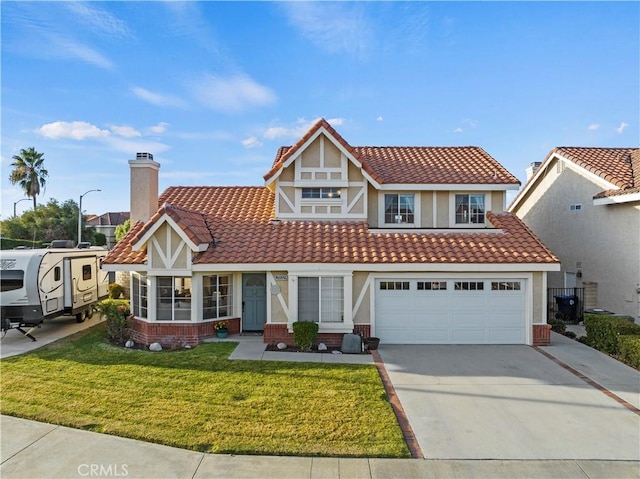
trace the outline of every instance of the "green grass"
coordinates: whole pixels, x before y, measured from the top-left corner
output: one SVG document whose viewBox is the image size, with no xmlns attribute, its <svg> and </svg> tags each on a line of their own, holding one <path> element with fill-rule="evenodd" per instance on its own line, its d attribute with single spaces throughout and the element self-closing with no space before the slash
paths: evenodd
<svg viewBox="0 0 640 479">
<path fill-rule="evenodd" d="M 104 325 L 100 325 L 26 355 L 2 360 L 0 364 L 0 413 L 210 453 L 376 457 L 410 457 L 409 453 L 377 372 L 374 366 L 258 361 L 228 361 L 236 343 L 209 343 L 190 350 L 154 352 L 118 348 L 106 342 Z"/>
</svg>

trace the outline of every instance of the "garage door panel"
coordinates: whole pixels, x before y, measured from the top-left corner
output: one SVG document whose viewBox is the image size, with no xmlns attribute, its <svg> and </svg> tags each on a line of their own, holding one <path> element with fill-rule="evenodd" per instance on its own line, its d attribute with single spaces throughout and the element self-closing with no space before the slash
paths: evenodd
<svg viewBox="0 0 640 479">
<path fill-rule="evenodd" d="M 399 344 L 525 344 L 525 298 L 526 280 L 516 280 L 521 289 L 492 289 L 494 284 L 500 284 L 499 288 L 513 284 L 502 280 L 488 279 L 482 280 L 450 279 L 446 280 L 439 278 L 432 284 L 440 284 L 439 288 L 430 289 L 429 280 L 412 278 L 400 280 L 409 283 L 411 289 L 393 290 L 380 290 L 380 282 L 393 280 L 380 280 L 376 282 L 375 305 L 375 335 L 380 337 L 382 343 Z M 462 287 L 467 288 L 475 287 L 479 289 L 455 289 L 454 284 L 460 281 L 466 282 Z M 442 287 L 446 282 L 446 289 Z M 416 286 L 420 283 L 420 289 Z"/>
</svg>

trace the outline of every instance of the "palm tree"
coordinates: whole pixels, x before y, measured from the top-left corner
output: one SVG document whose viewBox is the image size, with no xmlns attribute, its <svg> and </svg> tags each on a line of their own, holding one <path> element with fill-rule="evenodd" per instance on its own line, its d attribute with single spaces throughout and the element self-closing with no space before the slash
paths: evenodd
<svg viewBox="0 0 640 479">
<path fill-rule="evenodd" d="M 14 186 L 17 182 L 24 191 L 27 197 L 33 197 L 34 211 L 36 207 L 36 197 L 40 192 L 40 187 L 44 187 L 46 183 L 46 178 L 49 172 L 43 168 L 44 154 L 37 152 L 32 146 L 28 149 L 21 149 L 19 154 L 12 157 L 14 161 L 11 165 L 13 168 L 9 179 Z"/>
</svg>

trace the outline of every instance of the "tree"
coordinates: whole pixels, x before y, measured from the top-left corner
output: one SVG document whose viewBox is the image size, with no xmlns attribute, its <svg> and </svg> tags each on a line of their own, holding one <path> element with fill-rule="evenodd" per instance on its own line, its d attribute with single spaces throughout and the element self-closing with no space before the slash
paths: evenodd
<svg viewBox="0 0 640 479">
<path fill-rule="evenodd" d="M 46 205 L 42 205 L 35 210 L 26 211 L 21 216 L 0 222 L 0 227 L 5 235 L 11 238 L 49 242 L 53 240 L 74 239 L 76 234 L 78 211 L 78 205 L 72 200 L 68 200 L 61 204 L 56 199 L 51 199 Z"/>
<path fill-rule="evenodd" d="M 36 208 L 36 197 L 40 192 L 40 188 L 45 186 L 48 172 L 43 166 L 44 158 L 44 154 L 37 152 L 32 146 L 28 149 L 21 149 L 19 154 L 12 157 L 14 161 L 11 165 L 13 168 L 9 177 L 10 181 L 14 186 L 17 182 L 24 191 L 26 196 L 33 198 L 34 211 Z"/>
<path fill-rule="evenodd" d="M 117 226 L 115 232 L 115 241 L 118 242 L 123 238 L 124 238 L 130 229 L 130 221 L 128 218 L 124 223 Z"/>
</svg>

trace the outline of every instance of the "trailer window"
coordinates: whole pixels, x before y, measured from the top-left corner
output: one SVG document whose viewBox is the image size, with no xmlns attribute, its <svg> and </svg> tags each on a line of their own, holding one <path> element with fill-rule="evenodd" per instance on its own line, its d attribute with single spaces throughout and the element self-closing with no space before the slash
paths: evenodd
<svg viewBox="0 0 640 479">
<path fill-rule="evenodd" d="M 61 277 L 61 268 L 58 266 L 57 265 L 54 269 L 54 281 L 56 282 L 60 281 Z"/>
<path fill-rule="evenodd" d="M 92 276 L 91 267 L 91 265 L 83 265 L 82 268 L 82 275 L 83 281 L 90 280 Z"/>
<path fill-rule="evenodd" d="M 6 270 L 2 272 L 0 278 L 0 291 L 4 292 L 9 291 L 20 289 L 24 286 L 24 271 L 20 270 Z"/>
</svg>

